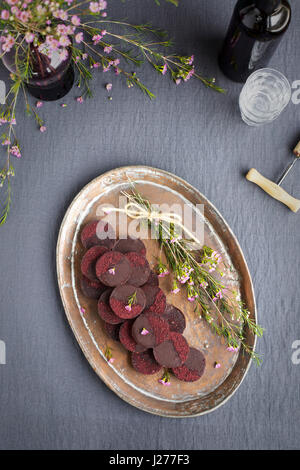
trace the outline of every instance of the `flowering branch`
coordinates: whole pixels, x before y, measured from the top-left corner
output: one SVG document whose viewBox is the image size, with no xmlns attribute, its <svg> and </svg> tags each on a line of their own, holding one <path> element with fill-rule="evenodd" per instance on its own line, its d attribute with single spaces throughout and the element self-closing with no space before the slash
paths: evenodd
<svg viewBox="0 0 300 470">
<path fill-rule="evenodd" d="M 108 18 L 106 10 L 108 3 L 104 0 L 93 1 L 87 0 L 26 0 L 22 2 L 18 0 L 0 0 L 0 57 L 8 63 L 13 83 L 7 95 L 7 103 L 0 107 L 0 125 L 7 125 L 8 129 L 2 136 L 2 145 L 7 147 L 7 161 L 0 171 L 0 186 L 6 186 L 7 196 L 0 211 L 0 225 L 6 221 L 9 212 L 11 199 L 11 178 L 14 174 L 14 169 L 11 163 L 11 156 L 21 158 L 21 149 L 13 128 L 16 122 L 15 115 L 15 108 L 20 89 L 22 88 L 27 113 L 33 116 L 41 132 L 45 132 L 46 128 L 36 109 L 28 103 L 27 95 L 27 86 L 36 75 L 44 79 L 48 71 L 55 74 L 57 65 L 70 63 L 77 72 L 77 86 L 80 90 L 80 95 L 76 98 L 79 103 L 92 96 L 90 84 L 93 69 L 99 69 L 105 72 L 111 71 L 124 78 L 129 88 L 137 87 L 151 99 L 155 97 L 152 91 L 141 81 L 136 72 L 128 69 L 128 65 L 139 66 L 146 61 L 161 75 L 168 75 L 178 85 L 188 81 L 192 77 L 200 80 L 205 86 L 220 92 L 224 91 L 215 84 L 215 80 L 204 77 L 194 67 L 194 56 L 183 56 L 166 52 L 172 45 L 165 32 L 154 28 L 148 24 L 137 25 Z M 166 0 L 176 5 L 178 0 Z M 106 87 L 109 92 L 112 86 L 109 82 Z"/>
</svg>

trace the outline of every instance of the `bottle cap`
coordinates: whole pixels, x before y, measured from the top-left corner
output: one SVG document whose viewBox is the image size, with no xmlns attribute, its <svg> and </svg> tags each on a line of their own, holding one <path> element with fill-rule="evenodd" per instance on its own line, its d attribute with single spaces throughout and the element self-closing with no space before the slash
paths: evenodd
<svg viewBox="0 0 300 470">
<path fill-rule="evenodd" d="M 272 14 L 278 7 L 280 5 L 281 1 L 282 0 L 256 0 L 256 2 L 255 2 L 258 9 L 262 11 L 268 15 Z"/>
</svg>

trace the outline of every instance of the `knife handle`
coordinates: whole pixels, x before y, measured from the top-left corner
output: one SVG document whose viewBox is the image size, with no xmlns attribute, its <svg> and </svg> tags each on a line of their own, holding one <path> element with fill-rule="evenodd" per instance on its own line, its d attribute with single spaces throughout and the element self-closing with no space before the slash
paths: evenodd
<svg viewBox="0 0 300 470">
<path fill-rule="evenodd" d="M 276 184 L 272 181 L 266 178 L 257 171 L 257 170 L 253 168 L 246 174 L 246 179 L 256 184 L 273 198 L 281 202 L 290 208 L 295 214 L 300 208 L 300 200 L 293 197 L 289 194 L 282 188 Z"/>
</svg>

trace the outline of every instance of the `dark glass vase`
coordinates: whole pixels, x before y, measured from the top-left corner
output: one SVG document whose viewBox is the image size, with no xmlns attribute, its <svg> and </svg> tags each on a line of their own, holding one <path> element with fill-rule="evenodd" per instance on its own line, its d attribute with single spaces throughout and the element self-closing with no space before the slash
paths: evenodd
<svg viewBox="0 0 300 470">
<path fill-rule="evenodd" d="M 71 61 L 71 50 L 68 48 L 68 57 L 64 60 L 61 59 L 59 53 L 54 51 L 50 59 L 45 53 L 41 52 L 41 47 L 36 47 L 32 45 L 31 50 L 31 62 L 32 74 L 27 83 L 26 86 L 30 94 L 40 100 L 47 101 L 57 100 L 63 97 L 69 92 L 73 85 L 74 81 L 74 70 Z M 3 55 L 3 62 L 10 72 L 15 73 L 16 69 L 14 64 L 15 56 L 15 51 L 12 51 Z"/>
</svg>

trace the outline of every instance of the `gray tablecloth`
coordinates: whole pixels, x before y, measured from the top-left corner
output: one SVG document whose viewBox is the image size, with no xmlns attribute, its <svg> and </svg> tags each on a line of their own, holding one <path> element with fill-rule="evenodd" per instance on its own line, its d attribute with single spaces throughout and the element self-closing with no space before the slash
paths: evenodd
<svg viewBox="0 0 300 470">
<path fill-rule="evenodd" d="M 0 339 L 6 343 L 6 365 L 0 365 L 0 448 L 89 449 L 266 449 L 299 448 L 299 388 L 300 366 L 292 363 L 292 343 L 299 338 L 300 218 L 247 181 L 243 175 L 253 166 L 274 180 L 289 161 L 292 147 L 300 136 L 300 105 L 290 104 L 284 114 L 270 126 L 253 129 L 242 123 L 237 104 L 241 86 L 228 81 L 217 68 L 216 57 L 235 2 L 214 0 L 182 0 L 178 9 L 164 2 L 158 8 L 153 0 L 134 0 L 123 3 L 116 0 L 108 6 L 113 16 L 138 22 L 147 21 L 169 30 L 181 52 L 195 53 L 197 63 L 203 73 L 214 76 L 228 91 L 226 97 L 208 90 L 195 80 L 177 87 L 147 66 L 139 74 L 158 97 L 152 102 L 135 89 L 130 89 L 117 77 L 99 72 L 93 83 L 94 99 L 80 105 L 73 100 L 79 93 L 75 88 L 65 99 L 69 106 L 63 110 L 56 102 L 45 104 L 41 111 L 47 122 L 47 133 L 40 134 L 32 121 L 25 116 L 22 102 L 18 106 L 18 131 L 24 154 L 16 163 L 11 214 L 6 225 L 0 229 L 1 244 L 0 257 L 1 272 Z M 58 231 L 64 213 L 76 193 L 94 177 L 112 168 L 132 164 L 146 164 L 176 173 L 203 192 L 219 209 L 237 236 L 244 252 L 253 278 L 260 321 L 266 330 L 263 339 L 258 342 L 258 351 L 265 356 L 262 368 L 252 367 L 240 388 L 230 401 L 213 413 L 193 419 L 172 420 L 146 414 L 124 403 L 100 381 L 83 356 L 67 323 L 57 287 L 55 260 L 55 250 Z M 287 75 L 291 82 L 299 80 L 300 4 L 292 0 L 293 14 L 292 24 L 270 64 Z M 299 165 L 286 180 L 284 188 L 300 198 Z M 110 80 L 113 84 L 113 100 L 109 102 L 104 86 Z M 7 77 L 2 66 L 0 78 Z"/>
</svg>

